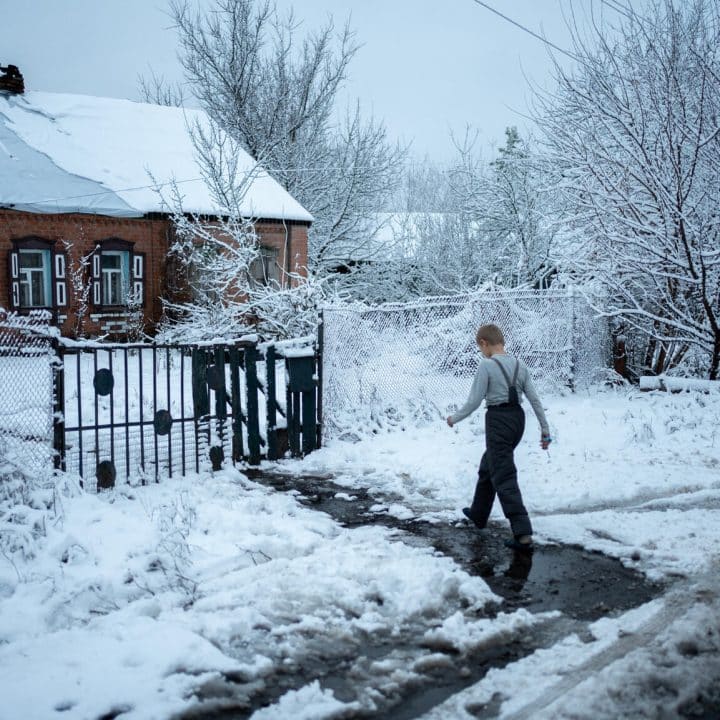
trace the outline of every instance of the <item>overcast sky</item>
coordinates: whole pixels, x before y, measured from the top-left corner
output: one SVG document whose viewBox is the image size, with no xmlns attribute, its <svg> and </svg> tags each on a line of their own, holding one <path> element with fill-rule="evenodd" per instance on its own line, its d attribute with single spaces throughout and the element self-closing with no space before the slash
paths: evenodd
<svg viewBox="0 0 720 720">
<path fill-rule="evenodd" d="M 470 0 L 277 0 L 280 8 L 294 7 L 297 18 L 310 30 L 324 22 L 331 13 L 339 26 L 349 14 L 362 48 L 351 66 L 344 102 L 358 97 L 364 109 L 385 120 L 390 136 L 411 144 L 414 155 L 445 162 L 452 157 L 451 130 L 461 135 L 468 124 L 479 130 L 483 145 L 502 144 L 505 126 L 514 124 L 523 129 L 529 96 L 528 79 L 542 85 L 549 83 L 551 66 L 546 45 Z M 0 64 L 18 64 L 30 89 L 139 99 L 137 77 L 150 69 L 173 79 L 180 78 L 174 35 L 164 0 L 2 0 L 0 31 Z M 486 0 L 492 6 L 563 47 L 570 45 L 560 0 Z M 200 7 L 212 7 L 211 0 L 194 0 Z"/>
</svg>

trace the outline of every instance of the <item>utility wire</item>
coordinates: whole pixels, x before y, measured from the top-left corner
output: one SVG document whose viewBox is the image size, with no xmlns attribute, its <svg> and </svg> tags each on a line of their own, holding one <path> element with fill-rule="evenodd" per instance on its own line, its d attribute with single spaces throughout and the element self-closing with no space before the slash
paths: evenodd
<svg viewBox="0 0 720 720">
<path fill-rule="evenodd" d="M 104 196 L 107 195 L 114 195 L 118 193 L 135 191 L 147 189 L 159 189 L 166 186 L 173 185 L 178 185 L 203 180 L 203 178 L 191 178 L 189 179 L 168 181 L 163 183 L 159 183 L 147 185 L 116 189 L 108 189 L 104 191 L 77 195 L 52 198 L 48 198 L 40 200 L 23 200 L 20 204 L 32 204 L 55 203 L 62 201 Z"/>
<path fill-rule="evenodd" d="M 481 0 L 472 0 L 477 4 L 481 6 L 522 30 L 537 39 L 561 53 L 574 60 L 579 61 L 578 57 L 558 46 L 532 30 L 502 13 Z"/>
</svg>

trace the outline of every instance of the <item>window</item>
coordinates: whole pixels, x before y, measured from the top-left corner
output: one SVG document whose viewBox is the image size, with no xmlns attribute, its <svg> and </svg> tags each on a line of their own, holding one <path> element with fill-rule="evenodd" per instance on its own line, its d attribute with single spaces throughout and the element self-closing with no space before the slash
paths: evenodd
<svg viewBox="0 0 720 720">
<path fill-rule="evenodd" d="M 9 251 L 8 260 L 10 279 L 10 307 L 16 310 L 45 309 L 53 310 L 67 305 L 65 269 L 66 255 L 55 251 L 53 242 L 36 237 L 13 240 L 13 248 Z"/>
<path fill-rule="evenodd" d="M 18 252 L 19 272 L 19 308 L 46 308 L 52 306 L 50 250 L 38 250 L 20 249 Z"/>
<path fill-rule="evenodd" d="M 250 265 L 250 275 L 252 279 L 259 284 L 268 285 L 273 284 L 280 285 L 281 275 L 281 269 L 278 263 L 278 249 L 261 246 L 259 249 L 259 257 Z"/>
<path fill-rule="evenodd" d="M 133 244 L 117 238 L 112 238 L 99 243 L 96 247 L 92 261 L 93 303 L 96 307 L 118 308 L 133 305 L 144 305 L 144 270 L 145 254 L 133 252 Z"/>
<path fill-rule="evenodd" d="M 102 304 L 114 306 L 126 305 L 128 301 L 130 282 L 130 270 L 129 252 L 123 251 L 103 251 L 101 255 L 102 291 Z"/>
</svg>

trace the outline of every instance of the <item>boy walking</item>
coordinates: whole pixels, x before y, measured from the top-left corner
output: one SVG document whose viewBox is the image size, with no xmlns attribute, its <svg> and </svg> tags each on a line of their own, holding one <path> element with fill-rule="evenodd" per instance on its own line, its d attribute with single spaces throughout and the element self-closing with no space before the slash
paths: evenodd
<svg viewBox="0 0 720 720">
<path fill-rule="evenodd" d="M 528 551 L 532 549 L 532 526 L 519 489 L 513 454 L 523 435 L 525 424 L 525 415 L 520 403 L 522 392 L 527 396 L 541 427 L 541 448 L 547 449 L 551 440 L 548 424 L 540 401 L 534 387 L 527 366 L 521 361 L 506 354 L 503 332 L 493 323 L 478 328 L 476 340 L 483 356 L 466 403 L 455 413 L 446 419 L 450 428 L 470 415 L 485 399 L 487 408 L 485 423 L 486 449 L 481 460 L 472 506 L 463 509 L 463 513 L 480 529 L 486 526 L 496 494 L 500 501 L 505 516 L 509 521 L 514 536 L 504 544 L 514 549 Z"/>
</svg>

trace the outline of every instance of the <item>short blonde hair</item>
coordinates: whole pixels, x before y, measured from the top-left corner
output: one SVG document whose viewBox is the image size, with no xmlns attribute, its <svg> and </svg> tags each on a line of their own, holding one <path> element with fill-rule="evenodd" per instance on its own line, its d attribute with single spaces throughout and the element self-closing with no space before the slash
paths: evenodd
<svg viewBox="0 0 720 720">
<path fill-rule="evenodd" d="M 484 324 L 478 328 L 476 335 L 476 341 L 479 346 L 481 340 L 485 340 L 489 345 L 504 345 L 505 341 L 503 333 L 497 325 L 493 324 Z"/>
</svg>

